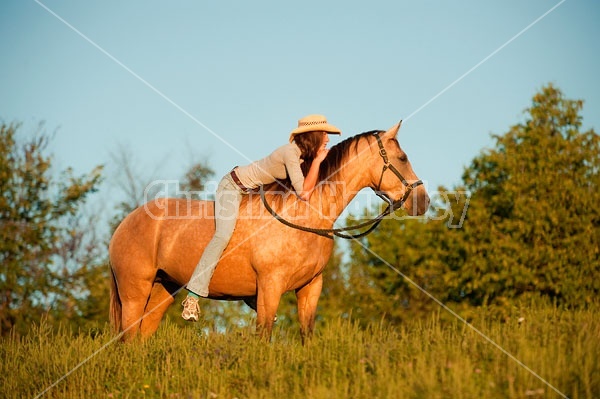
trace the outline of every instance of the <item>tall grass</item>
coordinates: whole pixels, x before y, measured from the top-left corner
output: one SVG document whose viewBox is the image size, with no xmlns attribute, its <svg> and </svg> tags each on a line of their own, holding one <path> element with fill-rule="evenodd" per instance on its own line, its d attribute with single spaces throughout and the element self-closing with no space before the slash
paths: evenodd
<svg viewBox="0 0 600 399">
<path fill-rule="evenodd" d="M 107 331 L 94 336 L 61 330 L 54 332 L 42 323 L 25 338 L 11 337 L 1 341 L 0 396 L 8 398 L 35 397 L 70 371 L 69 375 L 43 394 L 44 398 L 402 398 L 550 398 L 561 396 L 526 369 L 459 321 L 442 322 L 438 314 L 428 319 L 394 327 L 382 323 L 363 329 L 353 322 L 339 319 L 320 323 L 314 338 L 303 347 L 295 330 L 276 328 L 272 343 L 262 342 L 255 337 L 251 328 L 231 331 L 225 334 L 204 334 L 201 324 L 180 327 L 168 322 L 163 324 L 155 336 L 144 342 L 125 344 L 114 342 Z M 486 318 L 485 312 L 472 324 L 571 399 L 600 397 L 600 321 L 596 312 L 589 310 L 566 311 L 550 307 L 516 310 L 508 322 L 499 323 Z M 82 366 L 72 371 L 81 361 L 86 361 Z"/>
</svg>

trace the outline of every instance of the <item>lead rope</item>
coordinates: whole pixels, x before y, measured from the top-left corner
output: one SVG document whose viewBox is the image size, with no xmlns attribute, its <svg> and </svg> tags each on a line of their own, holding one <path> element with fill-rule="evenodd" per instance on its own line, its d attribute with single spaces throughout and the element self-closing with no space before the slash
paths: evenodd
<svg viewBox="0 0 600 399">
<path fill-rule="evenodd" d="M 400 201 L 396 202 L 392 205 L 389 204 L 383 212 L 376 217 L 365 222 L 350 226 L 338 228 L 327 229 L 323 229 L 307 227 L 295 224 L 285 219 L 277 213 L 267 202 L 263 186 L 260 186 L 260 193 L 261 199 L 265 207 L 273 217 L 286 226 L 294 228 L 303 231 L 309 232 L 332 239 L 335 236 L 346 239 L 356 239 L 364 237 L 373 231 L 383 219 L 383 218 L 402 206 L 412 191 L 413 187 L 409 187 Z M 342 232 L 346 232 L 362 228 L 367 226 L 371 226 L 366 231 L 355 234 L 345 234 Z"/>
</svg>

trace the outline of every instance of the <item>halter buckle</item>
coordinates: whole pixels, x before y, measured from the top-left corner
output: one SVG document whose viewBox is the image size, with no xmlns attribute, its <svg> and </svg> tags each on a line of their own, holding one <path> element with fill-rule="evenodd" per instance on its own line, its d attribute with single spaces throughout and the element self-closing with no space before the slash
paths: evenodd
<svg viewBox="0 0 600 399">
<path fill-rule="evenodd" d="M 384 162 L 386 165 L 389 164 L 388 158 L 387 157 L 387 153 L 385 149 L 385 148 L 381 147 L 379 151 L 380 156 L 383 158 Z"/>
</svg>

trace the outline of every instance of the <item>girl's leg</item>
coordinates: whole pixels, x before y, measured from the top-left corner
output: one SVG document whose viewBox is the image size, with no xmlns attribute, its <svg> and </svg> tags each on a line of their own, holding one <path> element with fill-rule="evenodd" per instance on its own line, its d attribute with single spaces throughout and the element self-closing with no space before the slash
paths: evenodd
<svg viewBox="0 0 600 399">
<path fill-rule="evenodd" d="M 208 287 L 215 268 L 234 231 L 239 211 L 239 205 L 242 198 L 242 194 L 228 175 L 221 180 L 217 189 L 215 205 L 215 214 L 216 230 L 213 237 L 205 249 L 201 258 L 186 288 L 197 295 L 205 297 L 209 294 Z"/>
</svg>

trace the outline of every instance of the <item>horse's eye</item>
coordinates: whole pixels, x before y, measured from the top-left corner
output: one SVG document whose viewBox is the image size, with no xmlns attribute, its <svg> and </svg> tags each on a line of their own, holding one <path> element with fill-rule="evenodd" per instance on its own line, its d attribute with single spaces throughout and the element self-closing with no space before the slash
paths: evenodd
<svg viewBox="0 0 600 399">
<path fill-rule="evenodd" d="M 400 161 L 404 163 L 405 161 L 406 163 L 408 159 L 406 154 L 402 154 L 399 158 Z"/>
</svg>

